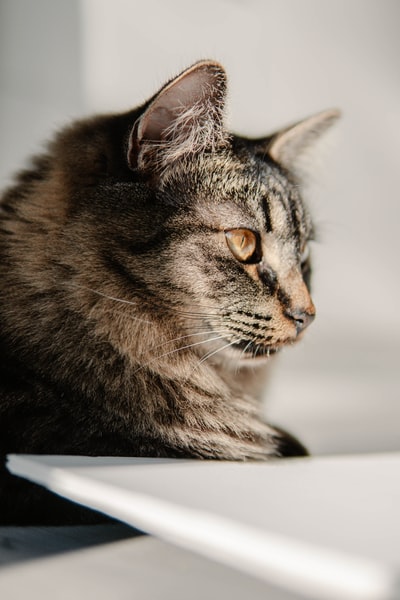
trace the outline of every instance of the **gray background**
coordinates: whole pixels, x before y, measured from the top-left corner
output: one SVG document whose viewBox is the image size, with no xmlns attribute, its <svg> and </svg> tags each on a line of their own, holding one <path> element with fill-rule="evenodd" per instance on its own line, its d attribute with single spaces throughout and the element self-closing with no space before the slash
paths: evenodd
<svg viewBox="0 0 400 600">
<path fill-rule="evenodd" d="M 399 203 L 398 180 L 400 148 L 399 72 L 400 46 L 399 36 L 400 4 L 395 0 L 203 0 L 200 4 L 182 0 L 111 0 L 0 0 L 0 185 L 8 184 L 10 177 L 56 128 L 78 115 L 133 107 L 153 93 L 165 80 L 199 58 L 212 57 L 225 64 L 230 80 L 230 127 L 243 134 L 260 135 L 326 107 L 337 106 L 343 110 L 342 122 L 315 162 L 311 163 L 308 197 L 320 235 L 320 242 L 313 248 L 315 267 L 314 297 L 319 317 L 300 346 L 285 352 L 278 362 L 271 381 L 266 411 L 272 419 L 296 432 L 315 453 L 400 450 L 399 355 L 400 324 L 398 304 L 399 290 Z"/>
</svg>

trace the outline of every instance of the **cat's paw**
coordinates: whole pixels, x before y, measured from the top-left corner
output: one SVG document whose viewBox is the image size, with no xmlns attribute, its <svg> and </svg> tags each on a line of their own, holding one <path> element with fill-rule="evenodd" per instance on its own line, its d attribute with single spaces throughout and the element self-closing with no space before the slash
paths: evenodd
<svg viewBox="0 0 400 600">
<path fill-rule="evenodd" d="M 306 448 L 296 437 L 282 429 L 274 426 L 273 428 L 277 434 L 273 436 L 273 441 L 275 448 L 274 455 L 278 457 L 294 457 L 309 456 L 309 452 Z"/>
<path fill-rule="evenodd" d="M 203 427 L 189 427 L 173 426 L 158 433 L 157 439 L 162 442 L 167 456 L 173 449 L 181 456 L 210 459 L 239 461 L 254 460 L 263 461 L 276 458 L 308 456 L 308 452 L 301 442 L 283 429 L 271 425 L 263 420 L 247 405 L 247 412 L 242 411 L 232 416 L 232 412 L 225 411 L 225 422 L 221 419 L 202 423 Z M 205 423 L 209 427 L 204 427 Z"/>
<path fill-rule="evenodd" d="M 242 460 L 267 460 L 275 458 L 301 457 L 308 456 L 309 452 L 301 442 L 294 436 L 281 428 L 258 422 L 256 427 L 247 431 L 245 436 L 240 439 L 231 439 L 230 443 L 226 449 L 231 455 L 237 453 L 236 459 Z"/>
<path fill-rule="evenodd" d="M 190 451 L 194 456 L 211 459 L 243 461 L 250 460 L 262 461 L 277 458 L 309 456 L 308 450 L 294 436 L 279 428 L 272 427 L 265 423 L 258 423 L 257 430 L 242 432 L 237 435 L 230 435 L 220 432 L 203 432 L 201 439 L 191 440 L 191 446 Z"/>
<path fill-rule="evenodd" d="M 267 460 L 271 458 L 280 458 L 308 456 L 309 453 L 305 446 L 294 436 L 283 429 L 257 419 L 252 418 L 247 421 L 248 429 L 242 432 L 241 440 L 248 438 L 249 444 L 247 451 L 246 459 Z"/>
<path fill-rule="evenodd" d="M 269 431 L 268 436 L 261 441 L 254 442 L 247 447 L 244 460 L 267 460 L 277 458 L 302 457 L 309 456 L 309 453 L 303 444 L 292 435 L 281 429 L 268 427 Z M 271 429 L 273 433 L 271 434 Z"/>
</svg>

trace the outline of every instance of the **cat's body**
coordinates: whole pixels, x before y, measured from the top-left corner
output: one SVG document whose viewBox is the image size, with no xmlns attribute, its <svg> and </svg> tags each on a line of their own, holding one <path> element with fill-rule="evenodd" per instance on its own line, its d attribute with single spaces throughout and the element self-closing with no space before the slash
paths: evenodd
<svg viewBox="0 0 400 600">
<path fill-rule="evenodd" d="M 283 345 L 294 342 L 315 314 L 308 290 L 309 261 L 304 253 L 312 233 L 311 221 L 299 195 L 298 181 L 289 171 L 294 155 L 338 115 L 327 112 L 267 139 L 251 141 L 227 134 L 221 121 L 226 80 L 221 66 L 204 60 L 182 74 L 145 105 L 129 113 L 80 122 L 60 133 L 45 155 L 2 197 L 0 217 L 0 445 L 2 456 L 11 452 L 61 454 L 193 457 L 244 460 L 305 453 L 298 441 L 261 421 L 258 394 L 269 356 Z M 1 520 L 22 522 L 28 509 L 38 521 L 49 509 L 38 491 L 18 491 L 19 482 L 5 475 L 0 502 Z"/>
</svg>

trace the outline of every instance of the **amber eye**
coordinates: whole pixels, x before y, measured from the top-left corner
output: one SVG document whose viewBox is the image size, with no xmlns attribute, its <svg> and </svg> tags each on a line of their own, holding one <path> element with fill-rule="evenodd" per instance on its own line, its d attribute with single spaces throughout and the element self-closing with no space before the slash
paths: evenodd
<svg viewBox="0 0 400 600">
<path fill-rule="evenodd" d="M 252 230 L 238 228 L 226 231 L 225 234 L 228 246 L 234 257 L 241 262 L 258 262 L 260 259 L 258 249 L 259 246 L 257 236 Z"/>
</svg>

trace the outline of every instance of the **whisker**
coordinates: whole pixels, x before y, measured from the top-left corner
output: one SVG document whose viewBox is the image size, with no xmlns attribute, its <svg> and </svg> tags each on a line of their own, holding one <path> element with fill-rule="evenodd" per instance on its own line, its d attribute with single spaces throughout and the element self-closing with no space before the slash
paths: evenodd
<svg viewBox="0 0 400 600">
<path fill-rule="evenodd" d="M 188 312 L 170 307 L 166 307 L 168 308 L 166 309 L 179 315 L 190 318 L 197 319 L 201 320 L 208 317 L 219 317 L 224 314 L 222 313 L 202 312 L 197 313 L 193 312 Z"/>
<path fill-rule="evenodd" d="M 83 289 L 105 298 L 111 300 L 121 303 L 126 304 L 133 306 L 137 306 L 137 303 L 127 300 L 108 295 L 103 292 L 100 291 L 83 285 L 72 283 L 74 282 L 68 282 L 68 286 L 69 285 L 78 289 Z"/>
<path fill-rule="evenodd" d="M 200 308 L 216 310 L 219 311 L 215 313 L 205 312 L 186 311 L 169 306 L 165 307 L 169 310 L 177 314 L 194 318 L 202 318 L 212 316 L 219 316 L 222 314 L 229 314 L 227 313 L 223 313 L 219 307 L 210 307 L 203 305 L 199 305 L 199 309 Z M 128 300 L 113 296 L 107 294 L 91 287 L 79 284 L 76 284 L 72 282 L 68 282 L 68 286 L 69 285 L 78 289 L 83 289 L 91 292 L 99 296 L 119 303 L 126 304 L 132 306 L 137 307 L 137 302 L 133 302 Z M 143 320 L 141 321 L 151 324 L 151 322 Z"/>
<path fill-rule="evenodd" d="M 146 320 L 140 317 L 135 317 L 134 315 L 124 312 L 120 310 L 116 310 L 115 308 L 110 308 L 105 310 L 106 313 L 118 314 L 133 321 L 136 321 L 140 323 L 148 324 L 154 326 L 154 322 Z"/>
<path fill-rule="evenodd" d="M 202 358 L 197 364 L 196 366 L 198 367 L 199 366 L 204 362 L 214 355 L 221 351 L 222 351 L 227 348 L 233 346 L 236 342 L 235 340 L 223 346 L 222 347 L 208 353 L 204 356 Z"/>
<path fill-rule="evenodd" d="M 161 347 L 168 344 L 178 341 L 196 336 L 212 334 L 220 333 L 221 334 L 226 332 L 222 330 L 211 329 L 211 330 L 202 331 L 194 333 L 189 334 L 168 340 L 167 340 L 156 347 Z"/>
<path fill-rule="evenodd" d="M 252 340 L 251 339 L 242 351 L 239 359 L 239 360 L 242 359 L 242 358 L 245 354 L 247 350 L 251 345 L 252 344 Z"/>
<path fill-rule="evenodd" d="M 180 347 L 166 353 L 159 355 L 154 358 L 158 359 L 185 349 L 188 349 L 209 342 L 221 339 L 224 339 L 222 335 L 215 337 L 204 340 L 183 346 Z"/>
<path fill-rule="evenodd" d="M 218 306 L 210 306 L 201 304 L 197 304 L 197 307 L 205 311 L 185 310 L 181 308 L 176 308 L 172 306 L 168 306 L 168 309 L 172 310 L 172 311 L 185 316 L 197 316 L 201 317 L 210 316 L 215 316 L 228 315 L 231 313 Z M 210 312 L 210 310 L 216 311 L 218 312 Z"/>
<path fill-rule="evenodd" d="M 220 335 L 214 338 L 210 338 L 201 341 L 179 347 L 174 349 L 170 351 L 157 356 L 153 359 L 137 369 L 135 372 L 136 373 L 149 365 L 153 364 L 153 363 L 162 358 L 173 354 L 183 350 L 198 346 L 204 344 L 208 342 L 224 339 L 224 335 Z"/>
</svg>

